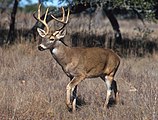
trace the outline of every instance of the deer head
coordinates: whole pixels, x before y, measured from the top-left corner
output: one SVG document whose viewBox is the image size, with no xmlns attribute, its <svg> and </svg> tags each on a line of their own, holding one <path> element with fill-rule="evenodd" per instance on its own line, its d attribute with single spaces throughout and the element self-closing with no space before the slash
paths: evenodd
<svg viewBox="0 0 158 120">
<path fill-rule="evenodd" d="M 66 34 L 66 30 L 64 30 L 64 28 L 68 22 L 70 12 L 69 8 L 68 11 L 67 16 L 65 21 L 65 11 L 63 7 L 62 6 L 62 11 L 63 15 L 61 20 L 57 19 L 54 15 L 51 15 L 52 18 L 57 21 L 63 24 L 63 26 L 62 26 L 57 30 L 55 32 L 51 33 L 48 25 L 46 22 L 46 20 L 48 13 L 49 8 L 48 7 L 45 13 L 44 19 L 42 20 L 40 16 L 40 13 L 41 3 L 38 7 L 38 14 L 36 18 L 35 14 L 33 14 L 34 18 L 38 21 L 42 23 L 46 28 L 46 30 L 40 29 L 42 28 L 37 28 L 37 30 L 40 36 L 43 38 L 41 42 L 38 46 L 38 49 L 42 51 L 42 50 L 51 49 L 54 47 L 56 41 L 60 40 L 60 39 L 64 38 L 65 34 Z"/>
</svg>

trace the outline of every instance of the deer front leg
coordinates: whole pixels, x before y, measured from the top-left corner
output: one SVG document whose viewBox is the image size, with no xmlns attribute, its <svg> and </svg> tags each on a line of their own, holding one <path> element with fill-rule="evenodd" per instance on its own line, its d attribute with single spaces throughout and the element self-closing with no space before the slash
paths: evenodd
<svg viewBox="0 0 158 120">
<path fill-rule="evenodd" d="M 71 92 L 72 96 L 71 100 L 72 104 L 72 108 L 76 109 L 76 105 L 77 95 L 77 84 L 74 89 L 73 87 L 72 90 L 72 94 Z M 67 76 L 70 78 L 70 81 L 73 80 L 74 77 L 70 75 Z"/>
<path fill-rule="evenodd" d="M 72 106 L 74 112 L 76 110 L 76 106 L 77 94 L 77 84 L 74 89 L 72 91 Z"/>
<path fill-rule="evenodd" d="M 66 100 L 66 104 L 68 108 L 69 111 L 74 111 L 72 112 L 76 111 L 76 99 L 76 93 L 75 93 L 77 89 L 77 85 L 86 77 L 80 77 L 82 76 L 78 77 L 74 77 L 67 86 L 66 88 L 67 90 Z M 73 91 L 73 95 L 75 95 L 75 96 L 72 97 L 74 97 L 72 103 L 71 102 L 71 94 Z"/>
</svg>

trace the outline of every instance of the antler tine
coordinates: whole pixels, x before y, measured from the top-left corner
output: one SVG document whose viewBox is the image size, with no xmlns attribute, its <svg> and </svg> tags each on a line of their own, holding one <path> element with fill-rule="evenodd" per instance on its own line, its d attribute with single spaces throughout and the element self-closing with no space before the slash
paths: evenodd
<svg viewBox="0 0 158 120">
<path fill-rule="evenodd" d="M 49 8 L 47 8 L 46 11 L 44 18 L 44 22 L 46 23 L 46 19 L 48 12 Z"/>
<path fill-rule="evenodd" d="M 46 22 L 46 16 L 47 18 L 49 8 L 46 9 L 45 15 L 43 21 L 40 17 L 42 16 L 40 16 L 41 10 L 40 12 L 41 6 L 41 4 L 39 4 L 38 9 L 38 14 L 36 18 L 35 13 L 33 15 L 36 20 L 42 22 L 40 23 L 44 24 L 45 28 L 46 26 L 46 31 L 45 31 L 47 35 L 49 32 L 49 27 L 47 23 Z"/>
<path fill-rule="evenodd" d="M 66 19 L 66 23 L 68 23 L 68 21 L 70 13 L 70 9 L 68 8 L 67 18 Z"/>
<path fill-rule="evenodd" d="M 63 23 L 63 26 L 62 27 L 58 29 L 58 31 L 62 30 L 66 25 L 68 22 L 69 17 L 70 13 L 70 9 L 68 7 L 68 14 L 67 12 L 66 22 L 65 19 L 65 11 L 63 7 L 62 6 L 62 10 L 63 16 L 61 20 L 57 19 L 54 15 L 50 15 L 52 16 L 52 18 L 61 23 Z"/>
<path fill-rule="evenodd" d="M 62 8 L 62 12 L 63 14 L 62 21 L 64 21 L 65 17 L 65 11 L 63 7 Z"/>
</svg>

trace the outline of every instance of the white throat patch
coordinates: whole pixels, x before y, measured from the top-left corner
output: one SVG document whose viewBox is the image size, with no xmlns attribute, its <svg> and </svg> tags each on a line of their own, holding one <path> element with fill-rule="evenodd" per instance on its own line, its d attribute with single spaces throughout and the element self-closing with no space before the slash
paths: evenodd
<svg viewBox="0 0 158 120">
<path fill-rule="evenodd" d="M 53 54 L 57 54 L 58 53 L 58 49 L 56 48 L 55 47 L 52 51 Z"/>
<path fill-rule="evenodd" d="M 58 46 L 60 46 L 61 42 L 62 41 L 56 41 L 56 43 L 54 44 L 56 44 L 54 49 L 52 51 L 53 54 L 57 55 L 59 51 L 58 50 Z"/>
</svg>

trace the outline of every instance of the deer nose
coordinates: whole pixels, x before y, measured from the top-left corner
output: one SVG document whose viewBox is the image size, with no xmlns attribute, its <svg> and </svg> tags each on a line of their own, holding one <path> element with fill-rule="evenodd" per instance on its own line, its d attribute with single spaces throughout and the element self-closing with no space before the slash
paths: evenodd
<svg viewBox="0 0 158 120">
<path fill-rule="evenodd" d="M 39 45 L 38 48 L 38 50 L 43 51 L 45 49 L 43 47 Z"/>
</svg>

